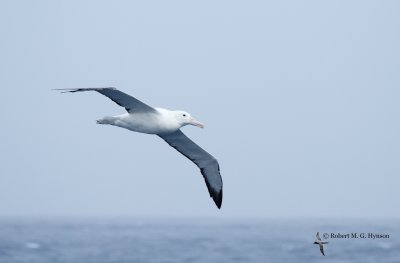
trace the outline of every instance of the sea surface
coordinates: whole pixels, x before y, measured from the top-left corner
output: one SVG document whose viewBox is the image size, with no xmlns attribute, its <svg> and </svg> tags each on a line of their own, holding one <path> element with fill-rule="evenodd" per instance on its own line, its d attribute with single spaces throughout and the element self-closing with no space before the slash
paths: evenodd
<svg viewBox="0 0 400 263">
<path fill-rule="evenodd" d="M 83 262 L 88 263 L 169 262 L 173 263 L 210 262 L 322 262 L 400 262 L 400 222 L 396 220 L 294 220 L 251 220 L 181 219 L 166 218 L 158 219 L 0 219 L 0 263 L 60 263 L 69 262 L 74 263 Z M 317 230 L 323 239 L 329 242 L 325 247 L 325 258 L 320 252 L 318 246 L 313 244 Z M 370 233 L 381 236 L 374 238 Z M 352 232 L 358 237 L 351 237 Z"/>
</svg>

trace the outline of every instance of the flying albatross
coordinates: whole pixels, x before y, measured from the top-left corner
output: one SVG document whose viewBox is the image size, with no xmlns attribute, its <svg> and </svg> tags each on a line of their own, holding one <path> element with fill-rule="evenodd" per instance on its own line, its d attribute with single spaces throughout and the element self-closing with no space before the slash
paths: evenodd
<svg viewBox="0 0 400 263">
<path fill-rule="evenodd" d="M 328 244 L 328 242 L 324 241 L 322 241 L 319 235 L 319 232 L 317 232 L 316 236 L 317 240 L 312 244 L 315 244 L 319 245 L 321 254 L 324 256 L 325 256 L 323 246 L 324 244 Z"/>
<path fill-rule="evenodd" d="M 196 120 L 188 113 L 184 111 L 173 111 L 161 108 L 154 108 L 146 104 L 131 96 L 111 87 L 105 88 L 90 88 L 68 89 L 57 89 L 64 92 L 74 92 L 95 91 L 109 98 L 120 106 L 125 108 L 127 113 L 111 117 L 107 117 L 97 120 L 97 124 L 106 124 L 120 127 L 137 132 L 157 135 L 182 154 L 198 166 L 204 178 L 210 195 L 219 209 L 222 203 L 222 189 L 223 185 L 217 160 L 191 140 L 179 129 L 186 125 L 193 125 L 202 128 L 205 126 Z"/>
</svg>

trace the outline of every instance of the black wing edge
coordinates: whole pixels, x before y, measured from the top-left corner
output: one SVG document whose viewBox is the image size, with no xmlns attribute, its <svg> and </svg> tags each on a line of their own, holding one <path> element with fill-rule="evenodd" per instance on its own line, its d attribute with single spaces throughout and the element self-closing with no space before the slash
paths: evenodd
<svg viewBox="0 0 400 263">
<path fill-rule="evenodd" d="M 105 95 L 100 91 L 107 90 L 117 90 L 116 88 L 112 87 L 101 87 L 97 88 L 86 88 L 68 89 L 52 89 L 55 90 L 61 91 L 61 93 L 71 93 L 87 91 L 95 91 L 107 97 L 115 103 L 120 106 L 125 108 L 127 112 L 130 112 L 131 109 L 122 105 L 121 103 L 110 97 Z"/>
<path fill-rule="evenodd" d="M 153 108 L 142 102 L 131 96 L 130 95 L 123 92 L 114 87 L 98 87 L 96 88 L 87 88 L 67 89 L 52 89 L 55 90 L 61 91 L 61 93 L 71 93 L 89 91 L 95 91 L 105 96 L 111 100 L 118 105 L 126 109 L 127 112 L 131 112 L 132 109 L 129 107 L 122 105 L 121 102 L 118 101 L 113 98 L 113 97 L 106 94 L 101 91 L 114 90 L 124 95 L 125 96 L 130 97 L 135 100 L 139 102 L 147 107 L 149 107 L 149 109 L 154 110 Z"/>
<path fill-rule="evenodd" d="M 200 168 L 199 165 L 195 163 L 200 169 L 201 174 L 202 174 L 206 184 L 209 193 L 211 198 L 212 198 L 218 209 L 220 209 L 222 205 L 223 193 L 223 188 L 221 185 L 221 190 L 219 191 L 215 191 L 211 186 L 207 180 L 207 178 L 205 172 L 205 168 Z M 191 157 L 181 150 L 179 148 L 177 145 L 171 144 L 166 137 L 162 134 L 158 134 L 159 137 L 180 153 L 191 161 L 193 162 L 195 161 L 190 158 Z M 217 167 L 217 171 L 220 175 L 220 171 L 219 165 L 217 161 L 214 157 L 212 157 L 215 162 L 216 162 Z M 183 137 L 184 136 L 193 143 L 195 144 L 194 142 L 190 140 L 187 136 L 182 133 Z M 201 147 L 197 145 L 200 149 L 204 151 Z M 220 176 L 221 178 L 221 184 L 222 182 L 222 177 Z"/>
<path fill-rule="evenodd" d="M 51 89 L 54 90 L 61 91 L 61 93 L 66 93 L 70 92 L 70 93 L 86 91 L 96 91 L 108 89 L 117 90 L 115 87 L 99 87 L 97 88 L 85 88 L 69 89 Z"/>
<path fill-rule="evenodd" d="M 220 191 L 215 191 L 211 186 L 207 180 L 206 177 L 205 173 L 204 168 L 203 168 L 200 169 L 201 173 L 202 174 L 209 192 L 210 196 L 214 201 L 218 209 L 220 209 L 222 205 L 223 193 L 223 189 L 222 187 Z M 219 165 L 218 167 L 218 174 L 219 172 Z"/>
<path fill-rule="evenodd" d="M 323 256 L 325 256 L 324 252 L 323 247 L 324 246 L 320 245 L 320 250 Z"/>
</svg>

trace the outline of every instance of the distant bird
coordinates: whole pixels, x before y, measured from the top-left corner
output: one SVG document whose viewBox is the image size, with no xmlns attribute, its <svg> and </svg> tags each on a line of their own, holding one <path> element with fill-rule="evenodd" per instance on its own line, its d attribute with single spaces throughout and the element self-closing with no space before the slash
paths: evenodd
<svg viewBox="0 0 400 263">
<path fill-rule="evenodd" d="M 321 252 L 323 256 L 325 256 L 323 248 L 323 244 L 328 244 L 328 242 L 324 241 L 322 241 L 319 235 L 319 232 L 317 232 L 316 236 L 317 240 L 312 244 L 315 244 L 319 245 L 320 249 Z"/>
<path fill-rule="evenodd" d="M 157 135 L 182 154 L 198 166 L 204 178 L 210 195 L 213 199 L 217 207 L 221 208 L 223 192 L 222 190 L 223 184 L 219 168 L 219 164 L 215 158 L 192 141 L 179 129 L 186 125 L 193 125 L 202 128 L 205 126 L 196 120 L 188 113 L 184 111 L 174 111 L 161 108 L 153 108 L 135 98 L 116 89 L 111 87 L 105 88 L 90 88 L 68 89 L 56 89 L 64 92 L 74 92 L 95 91 L 109 98 L 116 103 L 126 109 L 127 113 L 111 117 L 107 117 L 97 120 L 97 124 L 106 124 L 120 127 L 137 132 Z"/>
</svg>

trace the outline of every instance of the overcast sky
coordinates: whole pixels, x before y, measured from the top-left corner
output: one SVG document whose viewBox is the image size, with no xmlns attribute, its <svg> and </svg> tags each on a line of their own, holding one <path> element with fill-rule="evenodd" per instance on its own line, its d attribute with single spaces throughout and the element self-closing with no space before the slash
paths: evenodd
<svg viewBox="0 0 400 263">
<path fill-rule="evenodd" d="M 360 217 L 399 217 L 398 201 L 400 197 L 400 73 L 400 5 L 398 1 L 99 1 L 4 1 L 0 1 L 0 76 L 1 90 L 0 117 L 0 216 L 104 216 L 253 217 Z M 50 89 L 114 86 L 153 106 L 185 110 L 207 125 L 204 130 L 192 126 L 182 128 L 185 133 L 219 160 L 224 184 L 224 197 L 222 209 L 218 210 L 210 198 L 198 168 L 156 136 L 135 133 L 116 127 L 96 125 L 95 120 L 104 116 L 123 113 L 124 109 L 97 93 L 61 94 Z"/>
</svg>

